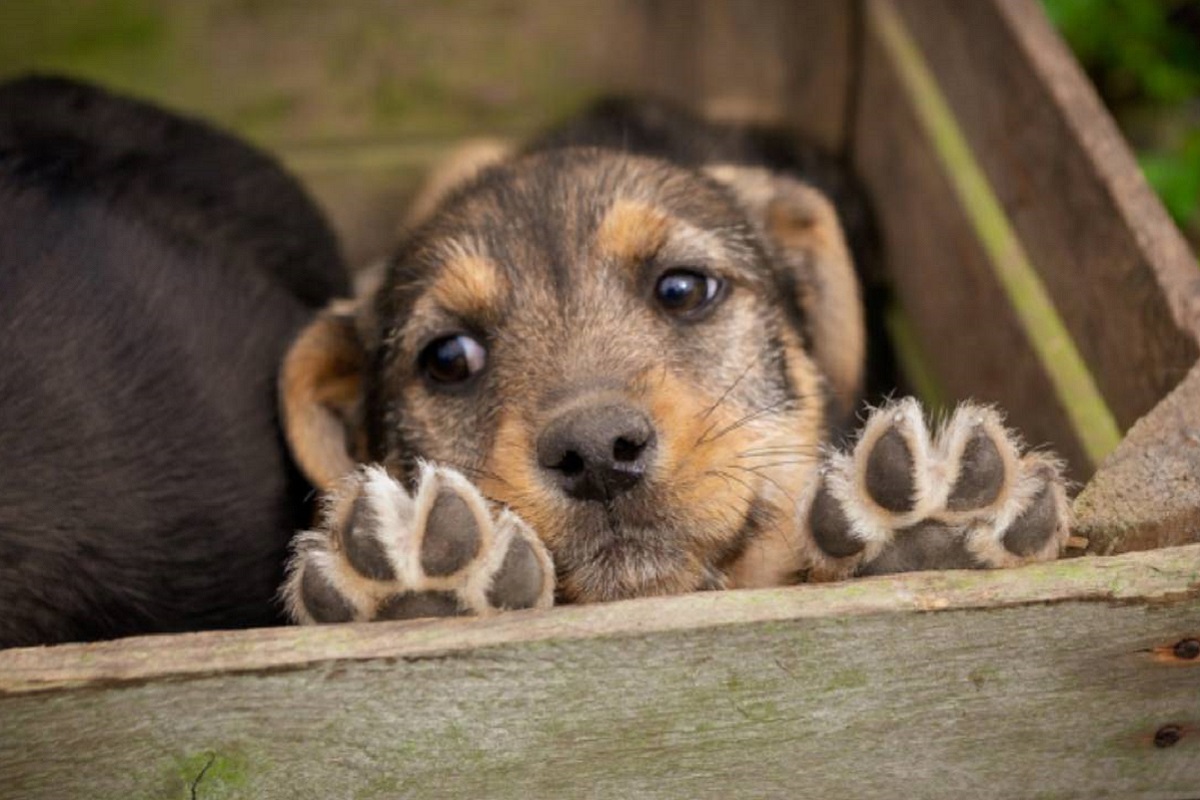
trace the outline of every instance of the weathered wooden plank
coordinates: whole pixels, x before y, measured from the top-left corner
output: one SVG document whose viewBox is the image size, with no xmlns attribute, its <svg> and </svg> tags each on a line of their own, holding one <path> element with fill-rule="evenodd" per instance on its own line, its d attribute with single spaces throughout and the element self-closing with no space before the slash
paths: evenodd
<svg viewBox="0 0 1200 800">
<path fill-rule="evenodd" d="M 485 620 L 461 619 L 307 627 L 285 627 L 236 632 L 222 631 L 126 638 L 117 641 L 0 650 L 0 697 L 54 691 L 207 676 L 217 674 L 296 669 L 316 663 L 355 659 L 436 657 L 450 652 L 532 641 L 658 634 L 690 629 L 814 618 L 954 609 L 987 609 L 1057 601 L 1098 599 L 1115 602 L 1164 597 L 1200 579 L 1200 546 L 1171 548 L 1119 558 L 1073 559 L 1024 568 L 983 572 L 955 571 L 901 574 L 895 577 L 754 591 L 704 593 L 603 604 L 556 607 L 552 613 L 512 612 Z"/>
<path fill-rule="evenodd" d="M 701 0 L 630 0 L 628 20 L 635 44 L 624 52 L 638 68 L 623 73 L 614 59 L 612 77 L 620 76 L 627 89 L 672 98 L 721 117 L 789 125 L 812 140 L 836 150 L 844 143 L 847 102 L 849 96 L 851 16 L 849 5 L 841 0 Z"/>
<path fill-rule="evenodd" d="M 1200 325 L 1200 270 L 1186 243 L 1144 181 L 1131 153 L 1074 59 L 1053 30 L 1035 0 L 907 0 L 890 4 L 900 13 L 920 46 L 979 160 L 1122 429 L 1130 427 L 1182 379 L 1196 359 Z"/>
<path fill-rule="evenodd" d="M 1132 428 L 1119 448 L 1107 460 L 1075 501 L 1075 532 L 1089 540 L 1089 552 L 1105 555 L 1130 551 L 1200 542 L 1200 369 L 1199 365 L 1167 398 Z"/>
<path fill-rule="evenodd" d="M 85 78 L 205 118 L 286 156 L 330 214 L 352 264 L 362 264 L 388 251 L 415 180 L 414 167 L 426 167 L 432 140 L 446 146 L 463 137 L 482 133 L 525 135 L 570 112 L 605 87 L 628 65 L 620 47 L 630 14 L 621 2 L 469 0 L 408 0 L 402 4 L 367 0 L 314 0 L 302 3 L 229 2 L 222 0 L 157 3 L 140 0 L 55 0 L 42 3 L 5 3 L 0 18 L 0 80 L 30 70 L 61 72 Z"/>
<path fill-rule="evenodd" d="M 855 147 L 855 165 L 872 195 L 883 238 L 888 274 L 915 340 L 949 401 L 972 398 L 1001 405 L 1031 443 L 1051 445 L 1069 461 L 1073 478 L 1086 479 L 1094 466 L 1030 342 L 1029 337 L 1000 286 L 990 260 L 926 128 L 921 124 L 913 98 L 873 16 L 865 35 Z"/>
<path fill-rule="evenodd" d="M 785 795 L 876 797 L 1180 797 L 1200 794 L 1200 663 L 1185 640 L 1200 636 L 1200 546 L 989 573 L 933 573 L 821 586 L 636 601 L 496 618 L 145 638 L 116 643 L 0 652 L 0 784 L 6 797 L 295 797 L 761 797 Z"/>
<path fill-rule="evenodd" d="M 848 85 L 849 10 L 841 0 L 821 0 L 800 4 L 779 0 L 627 0 L 593 4 L 528 4 L 515 11 L 497 3 L 477 1 L 449 6 L 410 5 L 387 11 L 375 24 L 419 45 L 393 73 L 387 89 L 408 112 L 347 112 L 348 100 L 333 106 L 335 98 L 365 93 L 361 61 L 380 55 L 344 53 L 349 80 L 333 87 L 312 76 L 289 94 L 321 109 L 287 125 L 287 135 L 257 119 L 233 121 L 280 152 L 328 212 L 353 266 L 363 265 L 388 254 L 405 207 L 419 181 L 420 170 L 464 135 L 520 136 L 603 90 L 669 97 L 721 117 L 789 125 L 833 149 L 843 142 Z M 312 28 L 314 10 L 280 7 L 255 18 L 270 52 L 291 52 L 295 29 Z M 331 49 L 354 29 L 352 22 L 336 14 L 328 30 L 309 31 L 322 52 Z M 249 90 L 259 92 L 297 80 L 269 69 L 256 75 Z M 225 113 L 222 98 L 201 97 L 219 119 Z M 437 90 L 426 96 L 423 81 L 436 76 Z M 221 28 L 248 24 L 236 16 Z M 451 67 L 440 62 L 455 53 Z"/>
<path fill-rule="evenodd" d="M 369 145 L 433 136 L 454 137 L 485 130 L 515 132 L 534 131 L 596 92 L 616 68 L 613 43 L 626 23 L 623 3 L 550 0 L 408 0 L 398 3 L 375 0 L 312 0 L 302 3 L 233 2 L 218 0 L 158 3 L 141 0 L 54 0 L 42 3 L 7 3 L 0 29 L 0 78 L 32 69 L 66 72 L 199 114 L 256 141 L 269 144 L 324 143 Z"/>
<path fill-rule="evenodd" d="M 391 255 L 397 244 L 401 223 L 431 164 L 454 145 L 446 141 L 443 146 L 412 144 L 381 147 L 312 148 L 296 147 L 283 149 L 279 154 L 287 167 L 299 178 L 325 213 L 338 236 L 347 262 L 353 269 L 361 269 Z M 369 157 L 376 150 L 383 151 L 378 161 Z"/>
</svg>

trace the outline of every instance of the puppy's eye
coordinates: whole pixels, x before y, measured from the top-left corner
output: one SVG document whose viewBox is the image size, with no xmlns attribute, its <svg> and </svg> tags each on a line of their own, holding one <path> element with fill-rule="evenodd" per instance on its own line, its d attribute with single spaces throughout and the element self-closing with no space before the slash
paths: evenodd
<svg viewBox="0 0 1200 800">
<path fill-rule="evenodd" d="M 675 269 L 664 273 L 658 280 L 655 287 L 655 298 L 665 310 L 674 315 L 686 315 L 694 313 L 710 304 L 716 297 L 722 285 L 719 279 L 691 269 Z"/>
<path fill-rule="evenodd" d="M 455 334 L 436 339 L 428 344 L 422 351 L 418 360 L 421 370 L 434 382 L 447 384 L 462 383 L 478 373 L 486 366 L 487 351 L 477 340 L 466 334 Z"/>
</svg>

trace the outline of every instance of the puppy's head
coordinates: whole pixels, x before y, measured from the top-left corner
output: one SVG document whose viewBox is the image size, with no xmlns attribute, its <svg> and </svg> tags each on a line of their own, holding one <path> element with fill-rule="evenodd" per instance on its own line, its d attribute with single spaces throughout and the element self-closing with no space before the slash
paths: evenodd
<svg viewBox="0 0 1200 800">
<path fill-rule="evenodd" d="M 489 497 L 514 509 L 536 530 L 553 553 L 564 598 L 585 601 L 680 592 L 716 586 L 774 583 L 799 565 L 793 544 L 794 503 L 809 481 L 830 409 L 842 414 L 859 388 L 863 347 L 857 287 L 833 209 L 816 191 L 794 180 L 746 167 L 718 166 L 699 173 L 656 160 L 593 149 L 563 149 L 527 155 L 490 169 L 448 198 L 401 248 L 371 306 L 353 319 L 335 308 L 315 323 L 294 346 L 284 370 L 284 414 L 296 457 L 317 485 L 328 486 L 358 458 L 382 462 L 397 476 L 410 476 L 418 458 L 458 467 Z"/>
</svg>

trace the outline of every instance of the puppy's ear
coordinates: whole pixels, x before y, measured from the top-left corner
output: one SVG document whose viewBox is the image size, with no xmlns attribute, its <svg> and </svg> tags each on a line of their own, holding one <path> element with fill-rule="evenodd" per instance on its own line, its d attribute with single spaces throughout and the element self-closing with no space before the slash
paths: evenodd
<svg viewBox="0 0 1200 800">
<path fill-rule="evenodd" d="M 364 426 L 362 420 L 362 382 L 366 356 L 356 323 L 355 304 L 349 301 L 335 301 L 302 331 L 290 348 L 283 362 L 279 386 L 282 417 L 286 438 L 294 458 L 313 485 L 320 489 L 330 489 L 344 476 L 353 470 L 365 451 Z"/>
<path fill-rule="evenodd" d="M 439 161 L 427 175 L 407 212 L 402 229 L 414 229 L 427 220 L 450 193 L 489 167 L 499 164 L 513 154 L 514 148 L 510 142 L 493 138 L 479 138 L 468 140 L 458 146 L 445 157 Z"/>
<path fill-rule="evenodd" d="M 865 365 L 865 336 L 862 301 L 853 262 L 833 204 L 817 189 L 794 178 L 760 168 L 735 165 L 715 165 L 707 169 L 708 174 L 732 190 L 771 251 L 783 285 L 800 313 L 803 332 L 811 345 L 812 355 L 831 387 L 834 410 L 847 416 L 853 411 L 862 390 Z"/>
</svg>

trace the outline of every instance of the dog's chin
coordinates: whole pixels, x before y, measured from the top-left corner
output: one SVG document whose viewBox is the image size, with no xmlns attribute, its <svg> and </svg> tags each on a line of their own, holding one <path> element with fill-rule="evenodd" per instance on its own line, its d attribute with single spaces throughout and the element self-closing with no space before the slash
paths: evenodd
<svg viewBox="0 0 1200 800">
<path fill-rule="evenodd" d="M 696 544 L 677 530 L 637 526 L 605 527 L 598 529 L 577 529 L 557 543 L 552 552 L 558 571 L 560 595 L 569 602 L 598 602 L 682 593 L 720 587 L 721 577 L 697 551 Z"/>
</svg>

